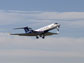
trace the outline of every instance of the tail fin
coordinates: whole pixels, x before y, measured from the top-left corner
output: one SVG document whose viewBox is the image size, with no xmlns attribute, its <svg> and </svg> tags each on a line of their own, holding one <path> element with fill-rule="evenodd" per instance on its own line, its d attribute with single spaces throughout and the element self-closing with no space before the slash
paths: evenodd
<svg viewBox="0 0 84 63">
<path fill-rule="evenodd" d="M 24 27 L 25 34 L 26 33 L 28 33 L 32 31 L 32 29 L 27 27 Z"/>
<path fill-rule="evenodd" d="M 32 28 L 26 27 L 22 27 L 20 28 L 13 28 L 16 29 L 24 29 L 25 33 L 28 33 L 33 31 Z"/>
</svg>

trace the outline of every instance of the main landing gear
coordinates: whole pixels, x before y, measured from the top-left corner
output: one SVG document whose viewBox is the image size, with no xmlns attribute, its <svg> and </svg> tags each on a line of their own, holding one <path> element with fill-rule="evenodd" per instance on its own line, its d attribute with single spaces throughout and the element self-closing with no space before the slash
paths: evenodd
<svg viewBox="0 0 84 63">
<path fill-rule="evenodd" d="M 36 39 L 39 39 L 38 35 L 37 37 L 36 35 Z"/>
<path fill-rule="evenodd" d="M 38 35 L 37 34 L 36 39 L 39 39 L 39 37 L 42 37 L 43 40 L 45 37 L 45 35 Z"/>
</svg>

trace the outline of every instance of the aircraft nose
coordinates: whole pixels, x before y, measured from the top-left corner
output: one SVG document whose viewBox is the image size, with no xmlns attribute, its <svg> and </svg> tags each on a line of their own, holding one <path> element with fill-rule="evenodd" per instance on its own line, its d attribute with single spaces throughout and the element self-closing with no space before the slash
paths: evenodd
<svg viewBox="0 0 84 63">
<path fill-rule="evenodd" d="M 56 23 L 55 24 L 60 28 L 60 24 Z"/>
</svg>

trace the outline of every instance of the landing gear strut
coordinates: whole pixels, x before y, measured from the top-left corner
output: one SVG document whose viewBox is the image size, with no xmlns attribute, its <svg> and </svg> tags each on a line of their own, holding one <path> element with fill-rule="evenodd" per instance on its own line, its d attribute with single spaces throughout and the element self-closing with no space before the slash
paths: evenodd
<svg viewBox="0 0 84 63">
<path fill-rule="evenodd" d="M 39 37 L 42 37 L 44 40 L 45 36 L 44 34 L 38 36 L 37 34 L 36 39 L 39 39 Z"/>
<path fill-rule="evenodd" d="M 46 36 L 41 37 L 44 39 L 45 37 Z"/>
<path fill-rule="evenodd" d="M 44 33 L 42 36 L 43 40 L 45 37 Z"/>
</svg>

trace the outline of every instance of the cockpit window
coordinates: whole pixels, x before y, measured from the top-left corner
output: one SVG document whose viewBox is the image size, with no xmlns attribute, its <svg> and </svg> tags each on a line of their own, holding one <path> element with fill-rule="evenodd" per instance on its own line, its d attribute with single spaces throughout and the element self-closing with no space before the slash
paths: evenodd
<svg viewBox="0 0 84 63">
<path fill-rule="evenodd" d="M 54 23 L 57 24 L 59 23 Z"/>
</svg>

